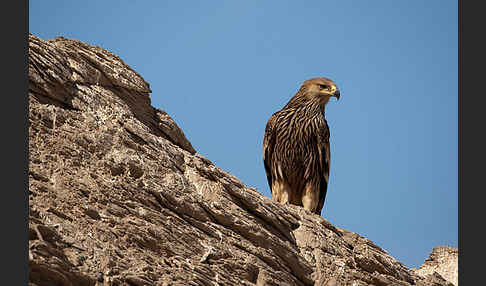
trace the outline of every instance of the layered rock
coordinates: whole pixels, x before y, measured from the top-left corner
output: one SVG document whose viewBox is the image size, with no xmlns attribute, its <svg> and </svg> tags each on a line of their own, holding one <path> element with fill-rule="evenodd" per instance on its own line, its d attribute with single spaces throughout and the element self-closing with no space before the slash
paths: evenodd
<svg viewBox="0 0 486 286">
<path fill-rule="evenodd" d="M 281 205 L 262 195 L 196 152 L 177 125 L 167 113 L 150 105 L 150 85 L 117 56 L 99 47 L 60 37 L 48 42 L 29 34 L 29 280 L 32 285 L 452 285 L 437 274 L 424 277 L 416 274 L 372 242 L 362 236 L 334 226 L 326 220 L 299 207 Z"/>
</svg>

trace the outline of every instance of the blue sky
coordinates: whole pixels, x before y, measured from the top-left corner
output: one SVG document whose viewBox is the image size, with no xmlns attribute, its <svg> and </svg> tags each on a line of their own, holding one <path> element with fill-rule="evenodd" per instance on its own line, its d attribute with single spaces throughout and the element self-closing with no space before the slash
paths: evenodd
<svg viewBox="0 0 486 286">
<path fill-rule="evenodd" d="M 29 32 L 47 40 L 59 36 L 76 39 L 100 46 L 118 55 L 150 83 L 152 105 L 168 112 L 182 129 L 197 151 L 225 170 L 237 176 L 247 185 L 270 197 L 261 155 L 264 127 L 270 116 L 284 106 L 306 79 L 323 76 L 333 79 L 341 89 L 340 101 L 331 100 L 326 109 L 326 117 L 331 130 L 332 163 L 329 188 L 322 215 L 333 224 L 367 237 L 410 268 L 421 265 L 434 246 L 443 245 L 458 246 L 458 119 L 457 106 L 458 82 L 457 1 L 142 1 L 38 1 L 29 1 Z"/>
</svg>

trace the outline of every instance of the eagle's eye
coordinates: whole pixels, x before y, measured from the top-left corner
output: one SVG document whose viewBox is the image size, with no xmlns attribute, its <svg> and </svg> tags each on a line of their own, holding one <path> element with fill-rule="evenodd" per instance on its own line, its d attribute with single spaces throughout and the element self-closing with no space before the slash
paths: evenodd
<svg viewBox="0 0 486 286">
<path fill-rule="evenodd" d="M 320 85 L 320 89 L 327 89 L 329 88 L 325 85 Z"/>
</svg>

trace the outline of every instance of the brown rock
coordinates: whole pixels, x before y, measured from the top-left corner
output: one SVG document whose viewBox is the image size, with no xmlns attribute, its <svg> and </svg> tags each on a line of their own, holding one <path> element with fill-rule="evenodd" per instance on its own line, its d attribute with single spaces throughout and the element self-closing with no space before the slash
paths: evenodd
<svg viewBox="0 0 486 286">
<path fill-rule="evenodd" d="M 438 274 L 448 281 L 453 283 L 456 286 L 458 286 L 458 249 L 448 246 L 438 246 L 434 247 L 428 258 L 425 261 L 423 265 L 416 269 L 412 269 L 415 273 L 421 276 L 425 277 L 429 275 L 433 275 Z"/>
<path fill-rule="evenodd" d="M 276 203 L 213 164 L 195 151 L 180 129 L 168 114 L 150 106 L 149 85 L 117 56 L 99 47 L 60 37 L 47 42 L 29 34 L 29 196 L 30 218 L 29 247 L 30 283 L 37 285 L 427 285 L 449 285 L 439 275 L 424 277 L 417 275 L 370 241 L 354 233 L 335 227 L 323 218 L 296 206 L 287 206 Z"/>
</svg>

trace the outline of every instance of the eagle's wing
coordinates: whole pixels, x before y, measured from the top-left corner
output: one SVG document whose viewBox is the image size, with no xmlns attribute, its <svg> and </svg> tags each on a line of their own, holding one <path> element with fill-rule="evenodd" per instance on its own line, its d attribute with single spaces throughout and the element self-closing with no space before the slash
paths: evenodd
<svg viewBox="0 0 486 286">
<path fill-rule="evenodd" d="M 315 213 L 320 215 L 322 209 L 324 204 L 329 180 L 330 160 L 330 151 L 329 136 L 330 138 L 329 128 L 326 121 L 324 121 L 324 128 L 319 129 L 317 146 L 319 154 L 320 167 L 321 171 L 319 180 L 320 182 L 319 198 L 318 205 L 316 209 Z"/>
<path fill-rule="evenodd" d="M 267 179 L 271 191 L 272 189 L 272 181 L 273 183 L 271 167 L 272 166 L 271 159 L 274 147 L 275 141 L 275 129 L 276 119 L 275 112 L 268 121 L 266 125 L 263 144 L 263 158 Z"/>
</svg>

